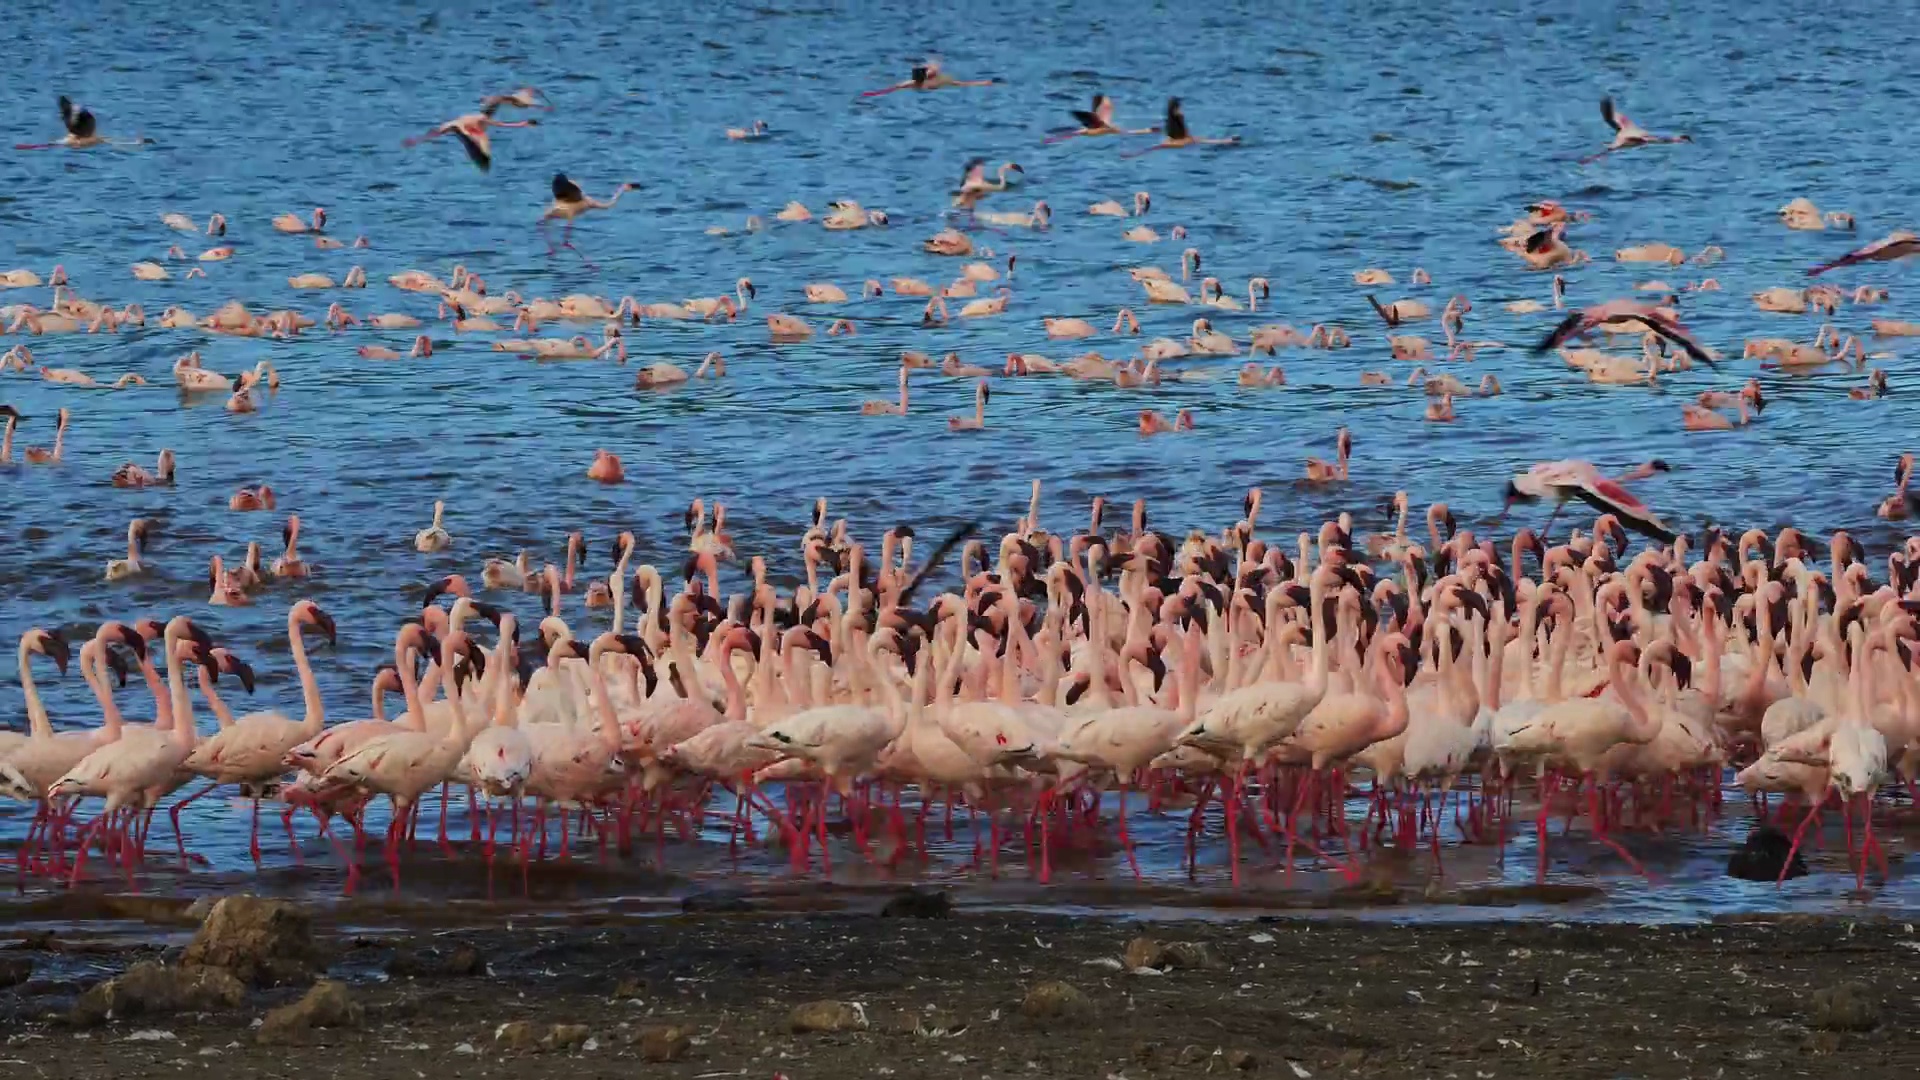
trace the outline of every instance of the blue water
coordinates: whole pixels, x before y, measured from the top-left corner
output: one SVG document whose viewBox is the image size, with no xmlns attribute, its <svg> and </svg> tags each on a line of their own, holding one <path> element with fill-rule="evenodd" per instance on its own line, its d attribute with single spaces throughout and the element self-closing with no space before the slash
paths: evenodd
<svg viewBox="0 0 1920 1080">
<path fill-rule="evenodd" d="M 1628 295 L 1634 281 L 1718 277 L 1726 291 L 1686 297 L 1688 323 L 1730 357 L 1746 336 L 1813 337 L 1817 319 L 1758 313 L 1749 292 L 1802 281 L 1803 267 L 1905 225 L 1920 147 L 1900 134 L 1913 103 L 1905 51 L 1880 6 L 1763 4 L 1717 14 L 1642 4 L 1006 4 L 988 9 L 881 5 L 725 8 L 695 19 L 682 5 L 17 3 L 0 130 L 8 144 L 58 136 L 53 97 L 63 91 L 96 110 L 103 134 L 152 138 L 142 149 L 0 153 L 0 268 L 65 266 L 82 296 L 204 313 L 235 297 L 255 308 L 433 314 L 431 299 L 387 287 L 389 273 L 470 266 L 497 292 L 631 294 L 646 302 L 719 295 L 750 275 L 760 298 L 737 324 L 649 324 L 629 334 L 635 362 L 533 365 L 439 326 L 432 361 L 369 363 L 354 348 L 380 340 L 404 350 L 412 334 L 359 331 L 273 343 L 164 330 L 32 339 L 38 361 L 111 378 L 136 370 L 152 385 L 113 394 L 0 375 L 0 397 L 31 417 L 20 441 L 47 445 L 56 408 L 75 410 L 64 466 L 0 470 L 0 634 L 184 610 L 257 663 L 261 703 L 298 702 L 281 627 L 294 590 L 276 586 L 249 609 L 204 607 L 208 556 L 236 561 L 250 538 L 275 551 L 281 515 L 228 513 L 229 492 L 265 480 L 302 519 L 311 595 L 339 619 L 341 644 L 316 659 L 333 717 L 364 716 L 365 684 L 424 582 L 524 548 L 556 562 L 567 530 L 586 530 L 597 574 L 617 530 L 639 534 L 642 558 L 676 567 L 681 513 L 693 495 L 725 501 L 739 552 L 797 572 L 799 532 L 816 495 L 868 537 L 902 520 L 934 533 L 965 518 L 1004 529 L 1023 508 L 1030 478 L 1046 481 L 1048 524 L 1076 525 L 1092 495 L 1149 499 L 1159 526 L 1220 528 L 1258 483 L 1279 537 L 1348 508 L 1372 531 L 1396 488 L 1475 520 L 1498 512 L 1502 477 L 1534 461 L 1576 455 L 1619 467 L 1657 454 L 1677 467 L 1639 490 L 1673 522 L 1847 527 L 1880 555 L 1897 535 L 1871 516 L 1920 405 L 1902 386 L 1911 348 L 1884 341 L 1894 397 L 1850 403 L 1862 374 L 1762 375 L 1770 406 L 1754 427 L 1728 435 L 1681 432 L 1681 402 L 1758 372 L 1752 361 L 1671 376 L 1657 389 L 1590 386 L 1554 359 L 1490 349 L 1456 375 L 1499 374 L 1506 396 L 1459 402 L 1459 424 L 1427 425 L 1417 390 L 1359 388 L 1362 367 L 1399 373 L 1351 272 L 1380 265 L 1400 279 L 1381 296 L 1472 297 L 1469 337 L 1526 344 L 1552 317 L 1508 315 L 1502 301 L 1546 297 L 1549 282 L 1494 246 L 1494 231 L 1542 196 L 1594 212 L 1569 238 L 1597 258 L 1567 275 L 1576 304 Z M 912 347 L 997 367 L 1008 351 L 1133 353 L 1140 341 L 1046 342 L 1040 316 L 1111 317 L 1127 304 L 1154 334 L 1181 337 L 1196 313 L 1242 339 L 1255 323 L 1337 321 L 1355 333 L 1352 351 L 1283 353 L 1287 389 L 1241 391 L 1230 377 L 1139 392 L 1056 379 L 997 380 L 986 432 L 949 435 L 943 417 L 972 410 L 972 382 L 918 374 L 909 417 L 858 417 L 858 401 L 891 395 L 898 351 Z M 805 282 L 957 276 L 957 261 L 924 254 L 964 161 L 976 155 L 1025 165 L 1025 183 L 990 207 L 1053 206 L 1052 231 L 977 237 L 1020 261 L 1007 314 L 928 331 L 911 297 L 804 306 Z M 1255 274 L 1274 282 L 1271 316 L 1146 306 L 1122 266 L 1177 266 L 1182 243 L 1130 244 L 1087 204 L 1152 191 L 1151 226 L 1183 225 L 1231 292 Z M 1196 134 L 1240 137 L 1243 146 L 1119 158 L 1120 140 L 1039 141 L 1099 91 L 1116 97 L 1122 124 L 1148 126 L 1177 94 Z M 559 107 L 534 129 L 497 132 L 492 174 L 473 170 L 450 139 L 403 150 L 401 140 L 522 83 L 542 87 Z M 287 382 L 255 415 L 176 397 L 168 365 L 190 347 L 227 375 L 270 358 Z M 533 227 L 556 169 L 599 196 L 626 180 L 645 187 L 575 233 L 597 274 L 566 251 L 550 259 Z M 207 242 L 162 227 L 163 212 L 225 213 L 238 254 L 198 281 L 136 282 L 127 264 Z M 796 198 L 820 214 L 838 197 L 887 211 L 891 227 L 830 234 L 814 223 L 714 238 Z M 1596 103 L 1607 92 L 1647 128 L 1697 140 L 1576 165 L 1607 138 Z M 1002 77 L 994 88 L 859 99 L 934 49 L 957 78 Z M 634 365 L 667 358 L 690 368 L 714 348 L 730 361 L 726 379 L 658 394 L 632 389 Z M 1616 266 L 1613 248 L 1655 240 L 1727 251 L 1712 269 Z M 1354 482 L 1334 491 L 1296 487 L 1305 455 L 1329 456 L 1338 423 L 1355 431 Z M 137 514 L 164 521 L 140 580 L 109 587 L 100 578 Z M 326 251 L 268 228 L 273 215 L 321 206 L 336 237 L 367 236 L 371 249 Z M 1843 330 L 1904 313 L 1911 268 L 1875 265 L 1834 278 L 1892 287 L 1892 304 L 1840 311 Z M 859 336 L 770 346 L 763 314 L 854 318 Z M 1859 234 L 1788 232 L 1772 212 L 1796 195 L 1857 215 Z M 189 814 L 195 846 L 231 870 L 245 823 L 212 806 Z M 107 486 L 115 466 L 178 451 L 178 487 L 128 493 Z M 373 288 L 295 294 L 286 276 L 361 264 Z M 60 723 L 84 723 L 94 709 L 77 677 L 40 679 Z M 1147 440 L 1132 430 L 1137 410 L 1192 408 L 1198 430 Z M 444 497 L 453 549 L 422 557 L 410 540 Z M 582 476 L 597 446 L 624 457 L 630 481 L 605 489 Z M 1678 904 L 1742 903 L 1705 888 L 1655 893 Z M 768 121 L 769 140 L 729 143 L 723 129 Z M 0 291 L 0 304 L 46 301 L 46 290 Z M 0 714 L 17 724 L 20 698 L 8 690 Z M 1416 265 L 1436 284 L 1405 285 Z"/>
</svg>

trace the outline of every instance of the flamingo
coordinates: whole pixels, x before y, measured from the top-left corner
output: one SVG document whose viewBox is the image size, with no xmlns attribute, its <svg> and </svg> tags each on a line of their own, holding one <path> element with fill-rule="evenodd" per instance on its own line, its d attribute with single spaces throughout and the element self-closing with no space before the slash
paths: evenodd
<svg viewBox="0 0 1920 1080">
<path fill-rule="evenodd" d="M 1137 157 L 1157 150 L 1183 148 L 1194 146 L 1235 145 L 1239 143 L 1239 137 L 1215 138 L 1196 137 L 1190 133 L 1184 116 L 1180 98 L 1169 98 L 1166 105 L 1165 118 L 1161 127 L 1163 140 L 1153 146 L 1124 154 L 1125 158 Z"/>
<path fill-rule="evenodd" d="M 98 134 L 96 118 L 89 109 L 77 104 L 64 94 L 58 97 L 59 112 L 66 134 L 54 142 L 41 144 L 16 144 L 14 149 L 27 150 L 38 150 L 59 147 L 81 149 L 104 145 L 113 145 L 112 141 Z M 135 140 L 136 144 L 145 140 Z"/>
<path fill-rule="evenodd" d="M 1717 370 L 1717 365 L 1711 353 L 1695 341 L 1684 328 L 1664 315 L 1654 305 L 1623 299 L 1595 305 L 1569 314 L 1548 336 L 1531 349 L 1536 356 L 1558 347 L 1573 337 L 1607 326 L 1638 324 L 1678 346 L 1690 356 Z"/>
<path fill-rule="evenodd" d="M 494 114 L 502 100 L 491 106 L 483 105 L 482 112 L 462 115 L 438 125 L 425 134 L 407 139 L 402 145 L 411 147 L 423 141 L 450 135 L 457 136 L 470 159 L 483 173 L 490 170 L 492 153 L 488 131 L 489 127 L 514 128 L 538 126 L 538 120 L 532 118 L 516 121 L 497 120 Z"/>
<path fill-rule="evenodd" d="M 441 668 L 448 674 L 440 681 L 452 713 L 445 734 L 437 737 L 423 730 L 406 729 L 372 737 L 328 767 L 321 779 L 329 783 L 360 788 L 374 794 L 386 794 L 394 807 L 384 846 L 396 891 L 400 884 L 399 843 L 407 828 L 412 807 L 426 790 L 441 783 L 466 751 L 470 737 L 459 695 L 460 673 L 454 666 L 455 654 L 473 655 L 472 641 L 463 633 L 451 631 L 441 643 Z M 357 879 L 357 865 L 349 865 L 349 885 Z"/>
<path fill-rule="evenodd" d="M 422 553 L 434 553 L 445 550 L 452 545 L 452 538 L 442 526 L 444 511 L 444 500 L 435 500 L 432 524 L 416 533 L 414 544 L 416 550 Z"/>
<path fill-rule="evenodd" d="M 555 173 L 551 182 L 553 202 L 540 216 L 537 226 L 548 242 L 548 256 L 553 255 L 557 249 L 547 234 L 548 222 L 556 219 L 566 221 L 566 226 L 559 246 L 579 252 L 570 241 L 575 219 L 593 210 L 612 209 L 626 192 L 640 189 L 640 184 L 632 182 L 624 183 L 606 200 L 595 199 L 586 195 L 579 186 L 562 173 Z M 581 258 L 590 267 L 594 266 L 582 253 Z"/>
<path fill-rule="evenodd" d="M 80 837 L 70 883 L 79 881 L 88 846 L 120 808 L 151 809 L 157 791 L 171 790 L 175 775 L 193 750 L 196 734 L 183 667 L 184 653 L 191 652 L 197 665 L 211 676 L 215 660 L 204 632 L 198 631 L 187 616 L 177 616 L 168 622 L 162 636 L 171 701 L 172 738 L 115 739 L 77 762 L 46 788 L 49 802 L 103 788 L 107 805 Z M 136 840 L 134 858 L 138 860 L 140 843 Z"/>
<path fill-rule="evenodd" d="M 324 208 L 316 207 L 312 212 L 311 221 L 304 221 L 294 213 L 285 213 L 275 217 L 272 221 L 273 228 L 277 231 L 288 234 L 317 233 L 323 232 L 327 216 Z"/>
<path fill-rule="evenodd" d="M 63 454 L 64 438 L 70 419 L 70 411 L 63 406 L 57 412 L 56 437 L 51 448 L 32 446 L 24 448 L 23 457 L 28 464 L 45 465 L 61 463 Z"/>
<path fill-rule="evenodd" d="M 118 581 L 144 573 L 146 568 L 141 559 L 143 546 L 157 523 L 152 518 L 136 518 L 129 524 L 127 534 L 127 555 L 125 559 L 108 561 L 104 579 L 109 582 Z"/>
<path fill-rule="evenodd" d="M 946 88 L 981 87 L 995 85 L 1000 81 L 997 77 L 981 80 L 958 80 L 945 73 L 938 58 L 930 57 L 913 67 L 909 80 L 886 87 L 862 92 L 861 97 L 876 97 L 899 91 L 928 91 Z"/>
<path fill-rule="evenodd" d="M 1076 137 L 1094 137 L 1110 135 L 1140 135 L 1157 133 L 1157 128 L 1135 129 L 1123 129 L 1114 124 L 1114 104 L 1111 98 L 1104 94 L 1095 94 L 1089 110 L 1072 110 L 1071 114 L 1078 123 L 1078 127 L 1056 129 L 1043 141 L 1043 145 L 1049 145 Z M 1124 216 L 1123 210 L 1114 216 Z"/>
<path fill-rule="evenodd" d="M 116 470 L 111 479 L 112 486 L 119 488 L 136 488 L 152 486 L 170 486 L 174 483 L 176 463 L 174 452 L 163 448 L 159 454 L 155 471 L 151 473 L 137 464 L 129 462 L 122 465 Z"/>
<path fill-rule="evenodd" d="M 297 722 L 277 711 L 248 714 L 198 745 L 185 762 L 185 768 L 212 781 L 214 786 L 236 784 L 253 791 L 250 851 L 257 865 L 261 857 L 258 839 L 259 788 L 285 772 L 285 756 L 298 745 L 321 734 L 325 723 L 324 704 L 308 659 L 301 628 L 311 625 L 326 634 L 331 645 L 337 634 L 333 619 L 310 600 L 300 600 L 291 606 L 286 623 L 291 652 L 300 679 L 305 707 L 304 719 Z"/>
<path fill-rule="evenodd" d="M 985 409 L 990 397 L 990 392 L 987 379 L 983 378 L 978 381 L 975 398 L 976 409 L 973 417 L 949 416 L 948 427 L 950 431 L 976 431 L 985 429 Z M 903 388 L 903 405 L 902 410 L 904 413 L 904 390 L 905 368 L 902 372 Z"/>
<path fill-rule="evenodd" d="M 1602 99 L 1600 107 L 1602 117 L 1615 134 L 1611 143 L 1601 151 L 1581 159 L 1580 163 L 1584 165 L 1617 151 L 1643 146 L 1665 143 L 1684 143 L 1693 141 L 1689 135 L 1660 136 L 1650 133 L 1616 110 L 1611 96 Z"/>
<path fill-rule="evenodd" d="M 1890 261 L 1907 258 L 1920 253 L 1920 237 L 1909 231 L 1901 230 L 1893 232 L 1881 239 L 1847 253 L 1832 261 L 1815 266 L 1807 271 L 1807 276 L 1816 276 L 1828 270 L 1870 261 Z"/>
</svg>

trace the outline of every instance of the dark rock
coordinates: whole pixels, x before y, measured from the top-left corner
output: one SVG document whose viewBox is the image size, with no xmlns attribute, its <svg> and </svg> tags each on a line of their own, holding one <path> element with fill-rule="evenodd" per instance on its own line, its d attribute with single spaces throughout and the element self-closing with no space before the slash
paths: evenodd
<svg viewBox="0 0 1920 1080">
<path fill-rule="evenodd" d="M 8 989 L 25 983 L 32 977 L 34 965 L 30 957 L 0 957 L 0 989 Z"/>
<path fill-rule="evenodd" d="M 142 962 L 118 977 L 97 984 L 82 994 L 71 1010 L 70 1021 L 79 1027 L 102 1023 L 109 1019 L 187 1011 L 207 1011 L 240 1006 L 245 994 L 245 986 L 231 973 L 217 968 L 168 966 L 155 962 Z"/>
<path fill-rule="evenodd" d="M 651 1026 L 641 1029 L 634 1040 L 643 1060 L 653 1063 L 668 1063 L 682 1060 L 690 1050 L 692 1029 L 674 1026 Z"/>
<path fill-rule="evenodd" d="M 1880 1006 L 1870 987 L 1861 981 L 1852 980 L 1816 991 L 1812 998 L 1810 1023 L 1815 1027 L 1829 1031 L 1858 1032 L 1871 1030 L 1878 1025 Z"/>
<path fill-rule="evenodd" d="M 1785 869 L 1785 880 L 1805 876 L 1809 872 L 1804 860 L 1797 852 L 1793 852 L 1790 863 L 1788 857 L 1793 848 L 1791 838 L 1783 831 L 1770 825 L 1762 825 L 1750 831 L 1741 846 L 1731 853 L 1726 872 L 1727 876 L 1740 880 L 1771 883 L 1783 880 L 1781 871 Z"/>
<path fill-rule="evenodd" d="M 681 901 L 681 912 L 688 914 L 723 913 L 744 913 L 754 911 L 755 906 L 745 893 L 734 890 L 711 890 L 690 894 Z"/>
<path fill-rule="evenodd" d="M 487 975 L 487 962 L 475 945 L 460 943 L 445 951 L 439 949 L 403 950 L 396 953 L 386 966 L 386 973 L 393 977 L 429 978 L 434 977 L 474 977 Z"/>
<path fill-rule="evenodd" d="M 1085 1020 L 1093 1015 L 1093 1006 L 1086 994 L 1072 985 L 1061 981 L 1049 981 L 1033 984 L 1022 1001 L 1021 1010 L 1029 1018 L 1040 1020 Z"/>
<path fill-rule="evenodd" d="M 1187 1044 L 1181 1048 L 1176 1057 L 1176 1063 L 1183 1066 L 1195 1065 L 1206 1060 L 1210 1053 L 1204 1048 L 1195 1044 Z"/>
<path fill-rule="evenodd" d="M 215 905 L 181 958 L 182 966 L 223 968 L 244 982 L 256 986 L 301 985 L 313 980 L 316 960 L 309 915 L 299 907 L 288 902 L 242 895 L 225 897 Z"/>
<path fill-rule="evenodd" d="M 1230 1068 L 1244 1071 L 1254 1069 L 1257 1065 L 1257 1058 L 1251 1051 L 1243 1050 L 1235 1050 L 1227 1052 L 1226 1061 Z"/>
<path fill-rule="evenodd" d="M 541 1049 L 549 1051 L 564 1051 L 578 1048 L 591 1038 L 591 1028 L 586 1024 L 553 1024 L 541 1038 L 539 1044 Z"/>
<path fill-rule="evenodd" d="M 940 889 L 909 889 L 888 900 L 881 910 L 881 916 L 891 918 L 942 919 L 951 918 L 954 905 L 950 893 Z"/>
<path fill-rule="evenodd" d="M 358 1026 L 363 1018 L 363 1008 L 351 1000 L 345 984 L 331 980 L 317 982 L 299 1001 L 268 1012 L 258 1031 L 256 1040 L 262 1044 L 300 1043 L 313 1029 Z"/>
<path fill-rule="evenodd" d="M 795 1034 L 814 1033 L 826 1033 L 866 1029 L 867 1021 L 862 1012 L 849 1002 L 832 1000 L 821 1000 L 801 1004 L 792 1009 L 788 1018 L 788 1029 Z"/>
<path fill-rule="evenodd" d="M 620 980 L 616 985 L 613 991 L 613 996 L 617 999 L 632 999 L 642 997 L 645 989 L 643 981 L 636 977 L 627 977 Z"/>
</svg>

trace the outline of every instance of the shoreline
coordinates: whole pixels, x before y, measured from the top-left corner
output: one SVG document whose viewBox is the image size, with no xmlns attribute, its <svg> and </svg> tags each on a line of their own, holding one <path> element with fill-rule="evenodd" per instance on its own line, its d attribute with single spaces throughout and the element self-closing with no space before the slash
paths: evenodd
<svg viewBox="0 0 1920 1080">
<path fill-rule="evenodd" d="M 144 940 L 44 936 L 0 945 L 0 1005 L 17 1071 L 49 1076 L 172 1074 L 196 1063 L 235 1078 L 282 1076 L 322 1054 L 337 1071 L 378 1080 L 413 1080 L 430 1069 L 456 1076 L 856 1077 L 1257 1075 L 1276 1076 L 1660 1076 L 1770 1074 L 1911 1075 L 1920 1054 L 1887 1037 L 1918 1020 L 1910 961 L 1920 935 L 1900 918 L 1762 915 L 1683 925 L 1509 921 L 1415 922 L 1288 913 L 1167 922 L 952 908 L 930 892 L 897 893 L 888 912 L 695 914 L 578 924 L 368 925 L 341 909 L 308 910 L 280 901 L 234 901 L 301 929 L 293 959 L 221 953 L 252 977 L 225 997 L 158 1012 L 81 1016 L 93 986 L 144 961 L 193 962 L 215 955 L 201 943 L 223 919 L 222 903 L 197 938 L 183 908 Z M 303 1026 L 293 1012 L 254 1026 L 272 1008 L 306 1001 L 294 1010 L 337 1006 L 334 1026 Z M 293 977 L 258 978 L 285 959 Z"/>
</svg>

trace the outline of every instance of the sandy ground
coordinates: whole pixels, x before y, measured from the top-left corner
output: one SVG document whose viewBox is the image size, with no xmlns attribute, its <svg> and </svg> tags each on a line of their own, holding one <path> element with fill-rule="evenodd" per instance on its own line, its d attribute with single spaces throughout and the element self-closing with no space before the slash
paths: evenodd
<svg viewBox="0 0 1920 1080">
<path fill-rule="evenodd" d="M 309 992 L 301 986 L 249 991 L 239 1006 L 76 1024 L 71 1009 L 82 990 L 140 960 L 176 957 L 187 930 L 147 940 L 35 934 L 0 948 L 0 1058 L 11 1077 L 174 1077 L 208 1069 L 227 1079 L 324 1075 L 412 1080 L 428 1077 L 592 1078 L 1139 1077 L 1191 1075 L 1493 1077 L 1913 1076 L 1920 1064 L 1914 985 L 1920 936 L 1906 923 L 1797 917 L 1670 927 L 1538 922 L 1419 923 L 1299 917 L 1163 922 L 962 910 L 943 916 L 701 914 L 539 926 L 341 929 L 322 916 L 314 931 L 324 967 L 358 1008 L 338 1026 L 295 1031 L 292 1044 L 261 1044 L 259 1018 Z"/>
</svg>

